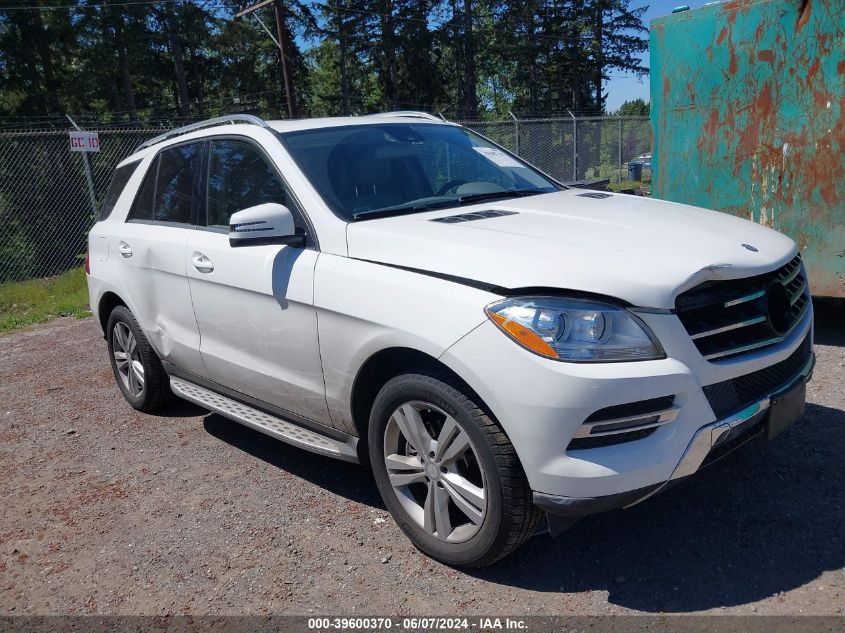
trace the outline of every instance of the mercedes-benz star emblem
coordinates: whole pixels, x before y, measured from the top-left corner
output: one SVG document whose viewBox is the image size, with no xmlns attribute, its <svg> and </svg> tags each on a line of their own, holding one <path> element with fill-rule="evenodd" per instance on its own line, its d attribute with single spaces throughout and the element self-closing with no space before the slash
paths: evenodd
<svg viewBox="0 0 845 633">
<path fill-rule="evenodd" d="M 789 296 L 783 284 L 777 281 L 773 281 L 769 286 L 767 290 L 767 316 L 768 322 L 773 331 L 779 336 L 783 336 L 788 330 L 791 324 L 791 305 Z"/>
<path fill-rule="evenodd" d="M 745 243 L 740 244 L 746 249 L 752 252 L 758 252 L 758 250 L 755 246 Z"/>
</svg>

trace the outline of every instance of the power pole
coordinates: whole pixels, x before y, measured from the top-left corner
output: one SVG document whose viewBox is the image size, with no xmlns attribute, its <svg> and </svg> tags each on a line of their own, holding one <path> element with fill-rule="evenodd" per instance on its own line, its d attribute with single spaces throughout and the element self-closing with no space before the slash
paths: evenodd
<svg viewBox="0 0 845 633">
<path fill-rule="evenodd" d="M 275 0 L 274 5 L 274 12 L 281 59 L 284 85 L 287 99 L 288 115 L 293 118 L 299 115 L 293 80 L 293 70 L 290 59 L 286 52 L 291 49 L 291 43 L 288 41 L 286 25 L 286 9 L 282 0 Z"/>
<path fill-rule="evenodd" d="M 298 116 L 299 112 L 296 100 L 295 88 L 293 78 L 293 70 L 290 57 L 287 53 L 292 47 L 289 40 L 285 22 L 286 18 L 286 9 L 282 0 L 263 0 L 245 8 L 237 13 L 235 17 L 241 17 L 250 13 L 279 49 L 283 82 L 281 87 L 285 95 L 288 114 L 291 118 Z M 276 30 L 276 38 L 254 11 L 269 4 L 273 4 Z"/>
</svg>

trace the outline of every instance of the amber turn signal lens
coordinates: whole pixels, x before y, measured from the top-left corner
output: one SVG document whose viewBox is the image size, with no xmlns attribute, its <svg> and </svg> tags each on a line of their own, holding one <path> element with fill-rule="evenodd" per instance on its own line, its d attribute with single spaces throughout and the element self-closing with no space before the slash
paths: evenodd
<svg viewBox="0 0 845 633">
<path fill-rule="evenodd" d="M 519 343 L 530 350 L 542 356 L 553 359 L 557 359 L 559 357 L 555 350 L 544 341 L 536 334 L 516 321 L 510 320 L 500 314 L 493 312 L 488 312 L 489 316 L 497 326 Z"/>
</svg>

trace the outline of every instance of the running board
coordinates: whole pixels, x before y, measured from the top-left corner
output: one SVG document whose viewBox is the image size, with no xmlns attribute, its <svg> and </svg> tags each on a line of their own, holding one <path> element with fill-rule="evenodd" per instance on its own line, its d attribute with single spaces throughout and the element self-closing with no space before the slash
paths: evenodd
<svg viewBox="0 0 845 633">
<path fill-rule="evenodd" d="M 239 423 L 257 430 L 277 439 L 306 450 L 350 462 L 358 463 L 357 438 L 350 436 L 345 441 L 332 438 L 262 411 L 243 403 L 183 379 L 171 375 L 170 380 L 171 390 L 178 396 Z"/>
</svg>

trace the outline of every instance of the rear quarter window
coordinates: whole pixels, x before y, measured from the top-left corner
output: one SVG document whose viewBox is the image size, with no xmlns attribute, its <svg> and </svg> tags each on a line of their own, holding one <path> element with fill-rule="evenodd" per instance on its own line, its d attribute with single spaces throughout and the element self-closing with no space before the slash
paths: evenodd
<svg viewBox="0 0 845 633">
<path fill-rule="evenodd" d="M 137 193 L 131 207 L 127 220 L 141 220 L 152 221 L 153 217 L 153 201 L 155 193 L 156 181 L 158 170 L 159 158 L 157 155 L 151 164 Z"/>
<path fill-rule="evenodd" d="M 107 219 L 112 212 L 121 194 L 125 188 L 127 183 L 140 162 L 140 159 L 117 168 L 112 178 L 111 182 L 99 211 L 97 220 L 100 221 Z"/>
</svg>

